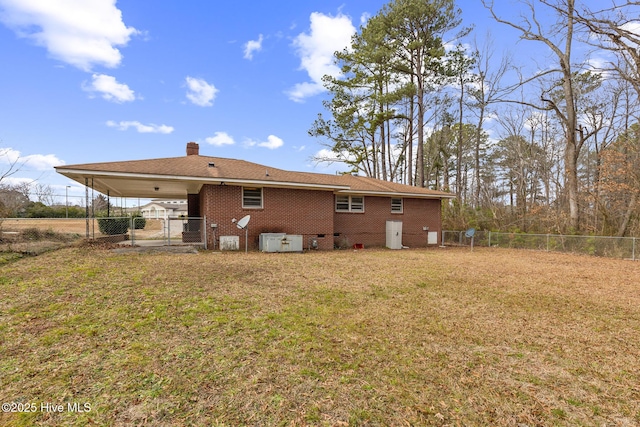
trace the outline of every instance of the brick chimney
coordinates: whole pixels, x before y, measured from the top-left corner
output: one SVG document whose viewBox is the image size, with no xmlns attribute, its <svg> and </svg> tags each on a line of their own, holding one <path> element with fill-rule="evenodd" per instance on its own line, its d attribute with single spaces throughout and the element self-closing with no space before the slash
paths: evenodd
<svg viewBox="0 0 640 427">
<path fill-rule="evenodd" d="M 188 142 L 186 148 L 186 152 L 187 156 L 195 155 L 199 155 L 199 146 L 197 143 L 193 142 Z"/>
</svg>

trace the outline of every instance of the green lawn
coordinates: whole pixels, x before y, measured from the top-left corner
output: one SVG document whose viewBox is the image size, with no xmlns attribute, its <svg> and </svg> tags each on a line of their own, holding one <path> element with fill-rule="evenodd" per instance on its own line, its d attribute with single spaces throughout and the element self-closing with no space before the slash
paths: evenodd
<svg viewBox="0 0 640 427">
<path fill-rule="evenodd" d="M 552 253 L 481 248 L 392 251 L 383 250 L 343 251 L 296 254 L 229 253 L 167 254 L 118 254 L 98 248 L 69 248 L 3 264 L 0 271 L 0 401 L 15 404 L 0 415 L 1 426 L 131 426 L 303 426 L 391 425 L 406 426 L 640 426 L 640 263 Z"/>
</svg>

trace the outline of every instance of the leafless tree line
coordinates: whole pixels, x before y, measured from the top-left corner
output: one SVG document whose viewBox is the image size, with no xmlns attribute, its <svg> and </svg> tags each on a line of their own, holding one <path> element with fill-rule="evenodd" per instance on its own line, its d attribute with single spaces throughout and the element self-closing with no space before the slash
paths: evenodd
<svg viewBox="0 0 640 427">
<path fill-rule="evenodd" d="M 490 34 L 478 41 L 479 36 L 460 28 L 455 8 L 446 0 L 425 2 L 437 10 L 446 10 L 449 23 L 437 28 L 430 24 L 428 13 L 417 13 L 413 0 L 396 0 L 374 17 L 354 39 L 353 47 L 335 56 L 345 73 L 341 78 L 327 78 L 327 86 L 333 99 L 325 104 L 333 119 L 319 118 L 311 133 L 322 138 L 332 157 L 317 160 L 341 161 L 351 166 L 351 172 L 451 192 L 457 196 L 444 215 L 449 227 L 475 226 L 492 229 L 515 229 L 526 231 L 599 233 L 625 235 L 640 232 L 639 204 L 640 180 L 636 179 L 638 145 L 637 112 L 640 89 L 640 20 L 640 3 L 635 1 L 614 1 L 595 10 L 578 0 L 520 0 L 517 18 L 502 16 L 491 0 L 482 2 L 497 24 L 519 33 L 518 49 L 541 49 L 549 54 L 538 63 L 516 64 L 509 53 L 496 54 Z M 457 47 L 443 49 L 446 39 Z"/>
</svg>

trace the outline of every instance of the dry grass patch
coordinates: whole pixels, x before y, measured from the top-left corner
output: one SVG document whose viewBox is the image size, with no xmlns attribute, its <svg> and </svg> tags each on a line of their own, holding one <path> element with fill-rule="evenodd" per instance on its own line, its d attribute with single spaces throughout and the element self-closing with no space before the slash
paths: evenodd
<svg viewBox="0 0 640 427">
<path fill-rule="evenodd" d="M 103 249 L 71 248 L 8 264 L 0 273 L 0 397 L 3 402 L 36 403 L 90 403 L 89 413 L 0 413 L 1 426 L 56 425 L 220 425 L 451 425 L 536 426 L 540 425 L 629 426 L 640 424 L 639 352 L 640 322 L 639 263 L 548 253 L 488 249 L 333 252 L 302 254 L 219 253 L 179 254 L 117 254 Z"/>
<path fill-rule="evenodd" d="M 38 229 L 44 231 L 52 231 L 56 233 L 76 234 L 84 237 L 86 234 L 87 220 L 83 218 L 79 219 L 75 218 L 24 218 L 18 219 L 8 218 L 1 221 L 2 231 L 9 232 L 20 232 L 29 229 Z M 142 237 L 162 234 L 163 221 L 158 219 L 145 219 L 145 230 L 136 230 L 136 234 Z M 89 231 L 90 235 L 100 235 L 97 218 L 89 218 Z"/>
</svg>

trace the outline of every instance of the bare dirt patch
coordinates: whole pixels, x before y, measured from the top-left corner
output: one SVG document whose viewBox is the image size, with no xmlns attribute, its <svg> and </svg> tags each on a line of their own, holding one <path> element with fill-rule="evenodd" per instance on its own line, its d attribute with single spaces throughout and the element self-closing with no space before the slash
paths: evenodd
<svg viewBox="0 0 640 427">
<path fill-rule="evenodd" d="M 182 254 L 150 253 L 117 254 L 105 249 L 83 247 L 62 250 L 8 264 L 0 273 L 0 396 L 4 402 L 90 403 L 89 413 L 0 413 L 0 425 L 32 425 L 353 425 L 632 426 L 640 424 L 640 355 L 636 345 L 640 340 L 640 263 L 552 253 L 479 248 L 395 251 L 342 251 L 303 254 L 219 253 Z"/>
</svg>

